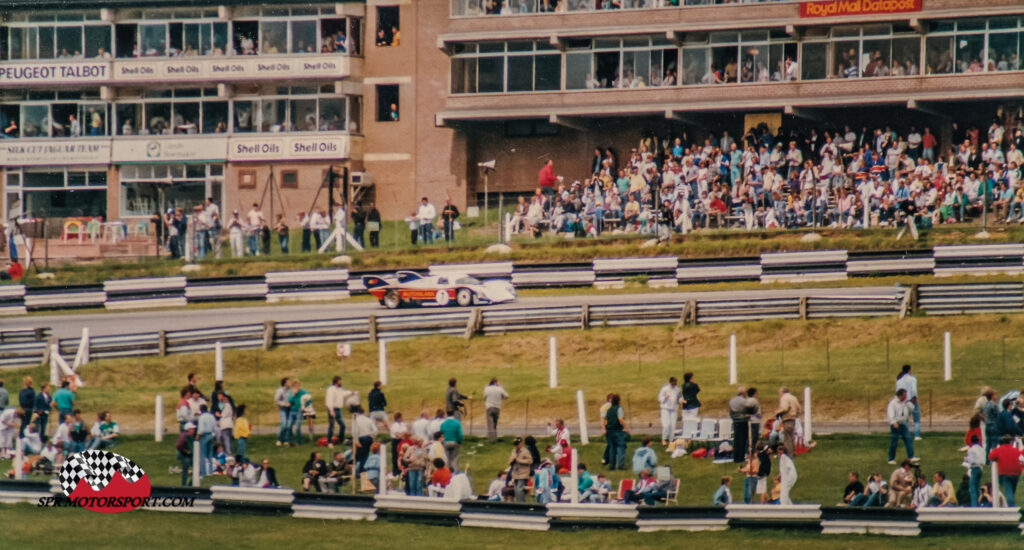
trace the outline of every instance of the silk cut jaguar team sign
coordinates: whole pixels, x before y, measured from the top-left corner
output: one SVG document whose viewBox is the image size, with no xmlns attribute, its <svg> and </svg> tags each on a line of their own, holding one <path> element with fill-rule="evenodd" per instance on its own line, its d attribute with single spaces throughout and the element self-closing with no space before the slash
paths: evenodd
<svg viewBox="0 0 1024 550">
<path fill-rule="evenodd" d="M 128 511 L 147 505 L 150 499 L 151 487 L 149 478 L 143 470 L 130 459 L 109 451 L 89 450 L 69 455 L 60 469 L 59 479 L 63 493 L 75 506 L 102 513 L 116 513 Z"/>
</svg>

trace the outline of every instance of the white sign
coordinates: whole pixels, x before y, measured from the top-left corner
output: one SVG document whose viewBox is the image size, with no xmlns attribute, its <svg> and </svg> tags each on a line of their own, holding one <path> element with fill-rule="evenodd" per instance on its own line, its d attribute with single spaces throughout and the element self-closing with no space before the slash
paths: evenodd
<svg viewBox="0 0 1024 550">
<path fill-rule="evenodd" d="M 114 141 L 112 159 L 114 163 L 177 161 L 205 161 L 209 160 L 222 161 L 226 159 L 228 143 L 228 137 L 221 135 L 214 136 L 192 135 L 180 135 L 178 136 L 156 136 L 125 138 L 119 138 Z"/>
<path fill-rule="evenodd" d="M 349 157 L 351 137 L 343 134 L 297 133 L 271 135 L 262 137 L 242 137 L 229 139 L 228 161 L 286 160 L 291 159 L 344 159 Z"/>
<path fill-rule="evenodd" d="M 183 81 L 210 80 L 214 81 L 237 80 L 247 80 L 271 77 L 342 79 L 350 75 L 350 58 L 343 54 L 325 54 L 321 55 L 286 56 L 237 56 L 214 58 L 163 58 L 120 60 L 114 63 L 113 78 L 114 82 L 161 81 Z"/>
<path fill-rule="evenodd" d="M 109 164 L 111 157 L 111 139 L 50 140 L 43 141 L 29 140 L 0 140 L 0 165 L 7 166 L 71 165 L 82 165 L 86 164 L 99 165 Z"/>
<path fill-rule="evenodd" d="M 19 62 L 7 62 L 0 65 L 0 84 L 4 85 L 21 84 L 49 84 L 106 82 L 110 80 L 111 74 L 109 61 L 99 60 L 54 60 L 23 63 Z"/>
</svg>

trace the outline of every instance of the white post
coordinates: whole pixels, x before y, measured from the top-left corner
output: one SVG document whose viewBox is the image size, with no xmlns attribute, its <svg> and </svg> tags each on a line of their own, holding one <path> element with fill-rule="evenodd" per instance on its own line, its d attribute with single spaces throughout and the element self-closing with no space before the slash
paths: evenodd
<svg viewBox="0 0 1024 550">
<path fill-rule="evenodd" d="M 946 331 L 944 334 L 944 381 L 951 381 L 952 377 L 951 356 L 951 339 L 950 332 Z"/>
<path fill-rule="evenodd" d="M 588 431 L 587 427 L 584 398 L 583 390 L 578 390 L 576 394 L 577 398 L 580 438 L 580 444 L 585 445 L 589 443 Z"/>
<path fill-rule="evenodd" d="M 812 423 L 811 400 L 811 391 L 810 387 L 804 387 L 804 445 L 807 446 L 812 440 Z"/>
<path fill-rule="evenodd" d="M 59 370 L 58 361 L 56 357 L 59 352 L 58 345 L 52 343 L 50 351 L 50 381 L 51 387 L 59 387 L 60 385 Z"/>
<path fill-rule="evenodd" d="M 863 229 L 868 229 L 870 226 L 870 213 L 871 209 L 869 205 L 870 203 L 870 196 L 867 189 L 867 184 L 865 183 L 862 188 L 863 190 L 862 194 L 863 214 Z"/>
<path fill-rule="evenodd" d="M 378 378 L 382 384 L 386 385 L 388 384 L 387 373 L 387 361 L 386 342 L 383 338 L 378 341 L 379 347 L 379 371 Z"/>
<path fill-rule="evenodd" d="M 24 476 L 22 472 L 23 468 L 23 460 L 24 456 L 22 440 L 19 434 L 15 433 L 16 441 L 15 454 L 13 464 L 15 479 L 24 479 Z"/>
<path fill-rule="evenodd" d="M 549 388 L 553 389 L 557 387 L 558 383 L 557 368 L 557 344 L 556 337 L 552 336 L 549 339 Z"/>
<path fill-rule="evenodd" d="M 200 466 L 200 442 L 196 439 L 193 443 L 193 457 L 192 464 L 193 462 L 192 481 L 192 487 L 200 487 L 201 483 Z"/>
<path fill-rule="evenodd" d="M 571 484 L 570 490 L 571 500 L 572 503 L 579 503 L 580 496 L 578 490 L 579 475 L 578 470 L 578 453 L 577 449 L 573 448 L 571 450 L 570 484 Z"/>
<path fill-rule="evenodd" d="M 224 352 L 222 343 L 218 341 L 215 345 L 215 381 L 224 381 Z"/>
<path fill-rule="evenodd" d="M 992 462 L 991 488 L 992 506 L 994 508 L 1000 507 L 1000 499 L 997 464 L 996 462 Z"/>
<path fill-rule="evenodd" d="M 88 327 L 82 327 L 82 335 L 79 344 L 72 366 L 75 369 L 89 362 L 89 355 L 90 339 Z"/>
<path fill-rule="evenodd" d="M 382 443 L 380 447 L 380 473 L 378 493 L 382 495 L 386 495 L 389 482 L 388 483 L 387 450 L 387 445 Z"/>
<path fill-rule="evenodd" d="M 734 333 L 730 335 L 729 344 L 729 384 L 733 385 L 737 384 L 737 368 L 736 345 L 736 335 Z"/>
<path fill-rule="evenodd" d="M 162 442 L 164 429 L 163 422 L 163 402 L 161 394 L 157 394 L 155 398 L 154 431 L 154 437 L 156 442 Z"/>
</svg>

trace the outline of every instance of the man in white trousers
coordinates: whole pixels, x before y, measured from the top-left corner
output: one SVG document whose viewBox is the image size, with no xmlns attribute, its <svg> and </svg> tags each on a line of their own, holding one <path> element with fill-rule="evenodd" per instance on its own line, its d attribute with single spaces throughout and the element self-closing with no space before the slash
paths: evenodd
<svg viewBox="0 0 1024 550">
<path fill-rule="evenodd" d="M 792 505 L 793 503 L 790 497 L 790 492 L 797 480 L 797 472 L 792 458 L 788 455 L 785 446 L 779 445 L 777 449 L 778 456 L 781 487 L 780 491 L 779 504 L 784 505 Z"/>
<path fill-rule="evenodd" d="M 680 401 L 680 391 L 675 377 L 670 377 L 669 381 L 660 390 L 658 396 L 661 417 L 662 435 L 662 445 L 667 446 L 669 442 L 674 438 L 678 408 Z"/>
</svg>

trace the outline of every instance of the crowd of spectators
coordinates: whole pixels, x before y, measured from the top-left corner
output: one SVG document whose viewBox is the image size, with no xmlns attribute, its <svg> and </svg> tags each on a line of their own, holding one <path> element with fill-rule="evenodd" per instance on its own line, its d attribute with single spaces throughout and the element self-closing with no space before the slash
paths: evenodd
<svg viewBox="0 0 1024 550">
<path fill-rule="evenodd" d="M 909 126 L 901 132 L 892 127 L 795 130 L 780 128 L 774 134 L 762 123 L 738 139 L 725 132 L 694 141 L 685 133 L 664 138 L 647 132 L 623 163 L 612 149 L 595 149 L 588 176 L 567 186 L 563 177 L 554 176 L 551 160 L 538 173 L 538 188 L 532 197 L 521 200 L 514 213 L 511 230 L 538 233 L 543 229 L 594 237 L 609 229 L 661 235 L 711 227 L 756 229 L 812 227 L 850 228 L 903 226 L 911 219 L 918 227 L 963 222 L 987 209 L 994 221 L 1007 223 L 1024 221 L 1024 189 L 1020 186 L 1024 141 L 1019 123 L 1007 128 L 995 119 L 987 129 L 952 127 L 953 146 L 943 149 L 931 128 Z"/>
</svg>

